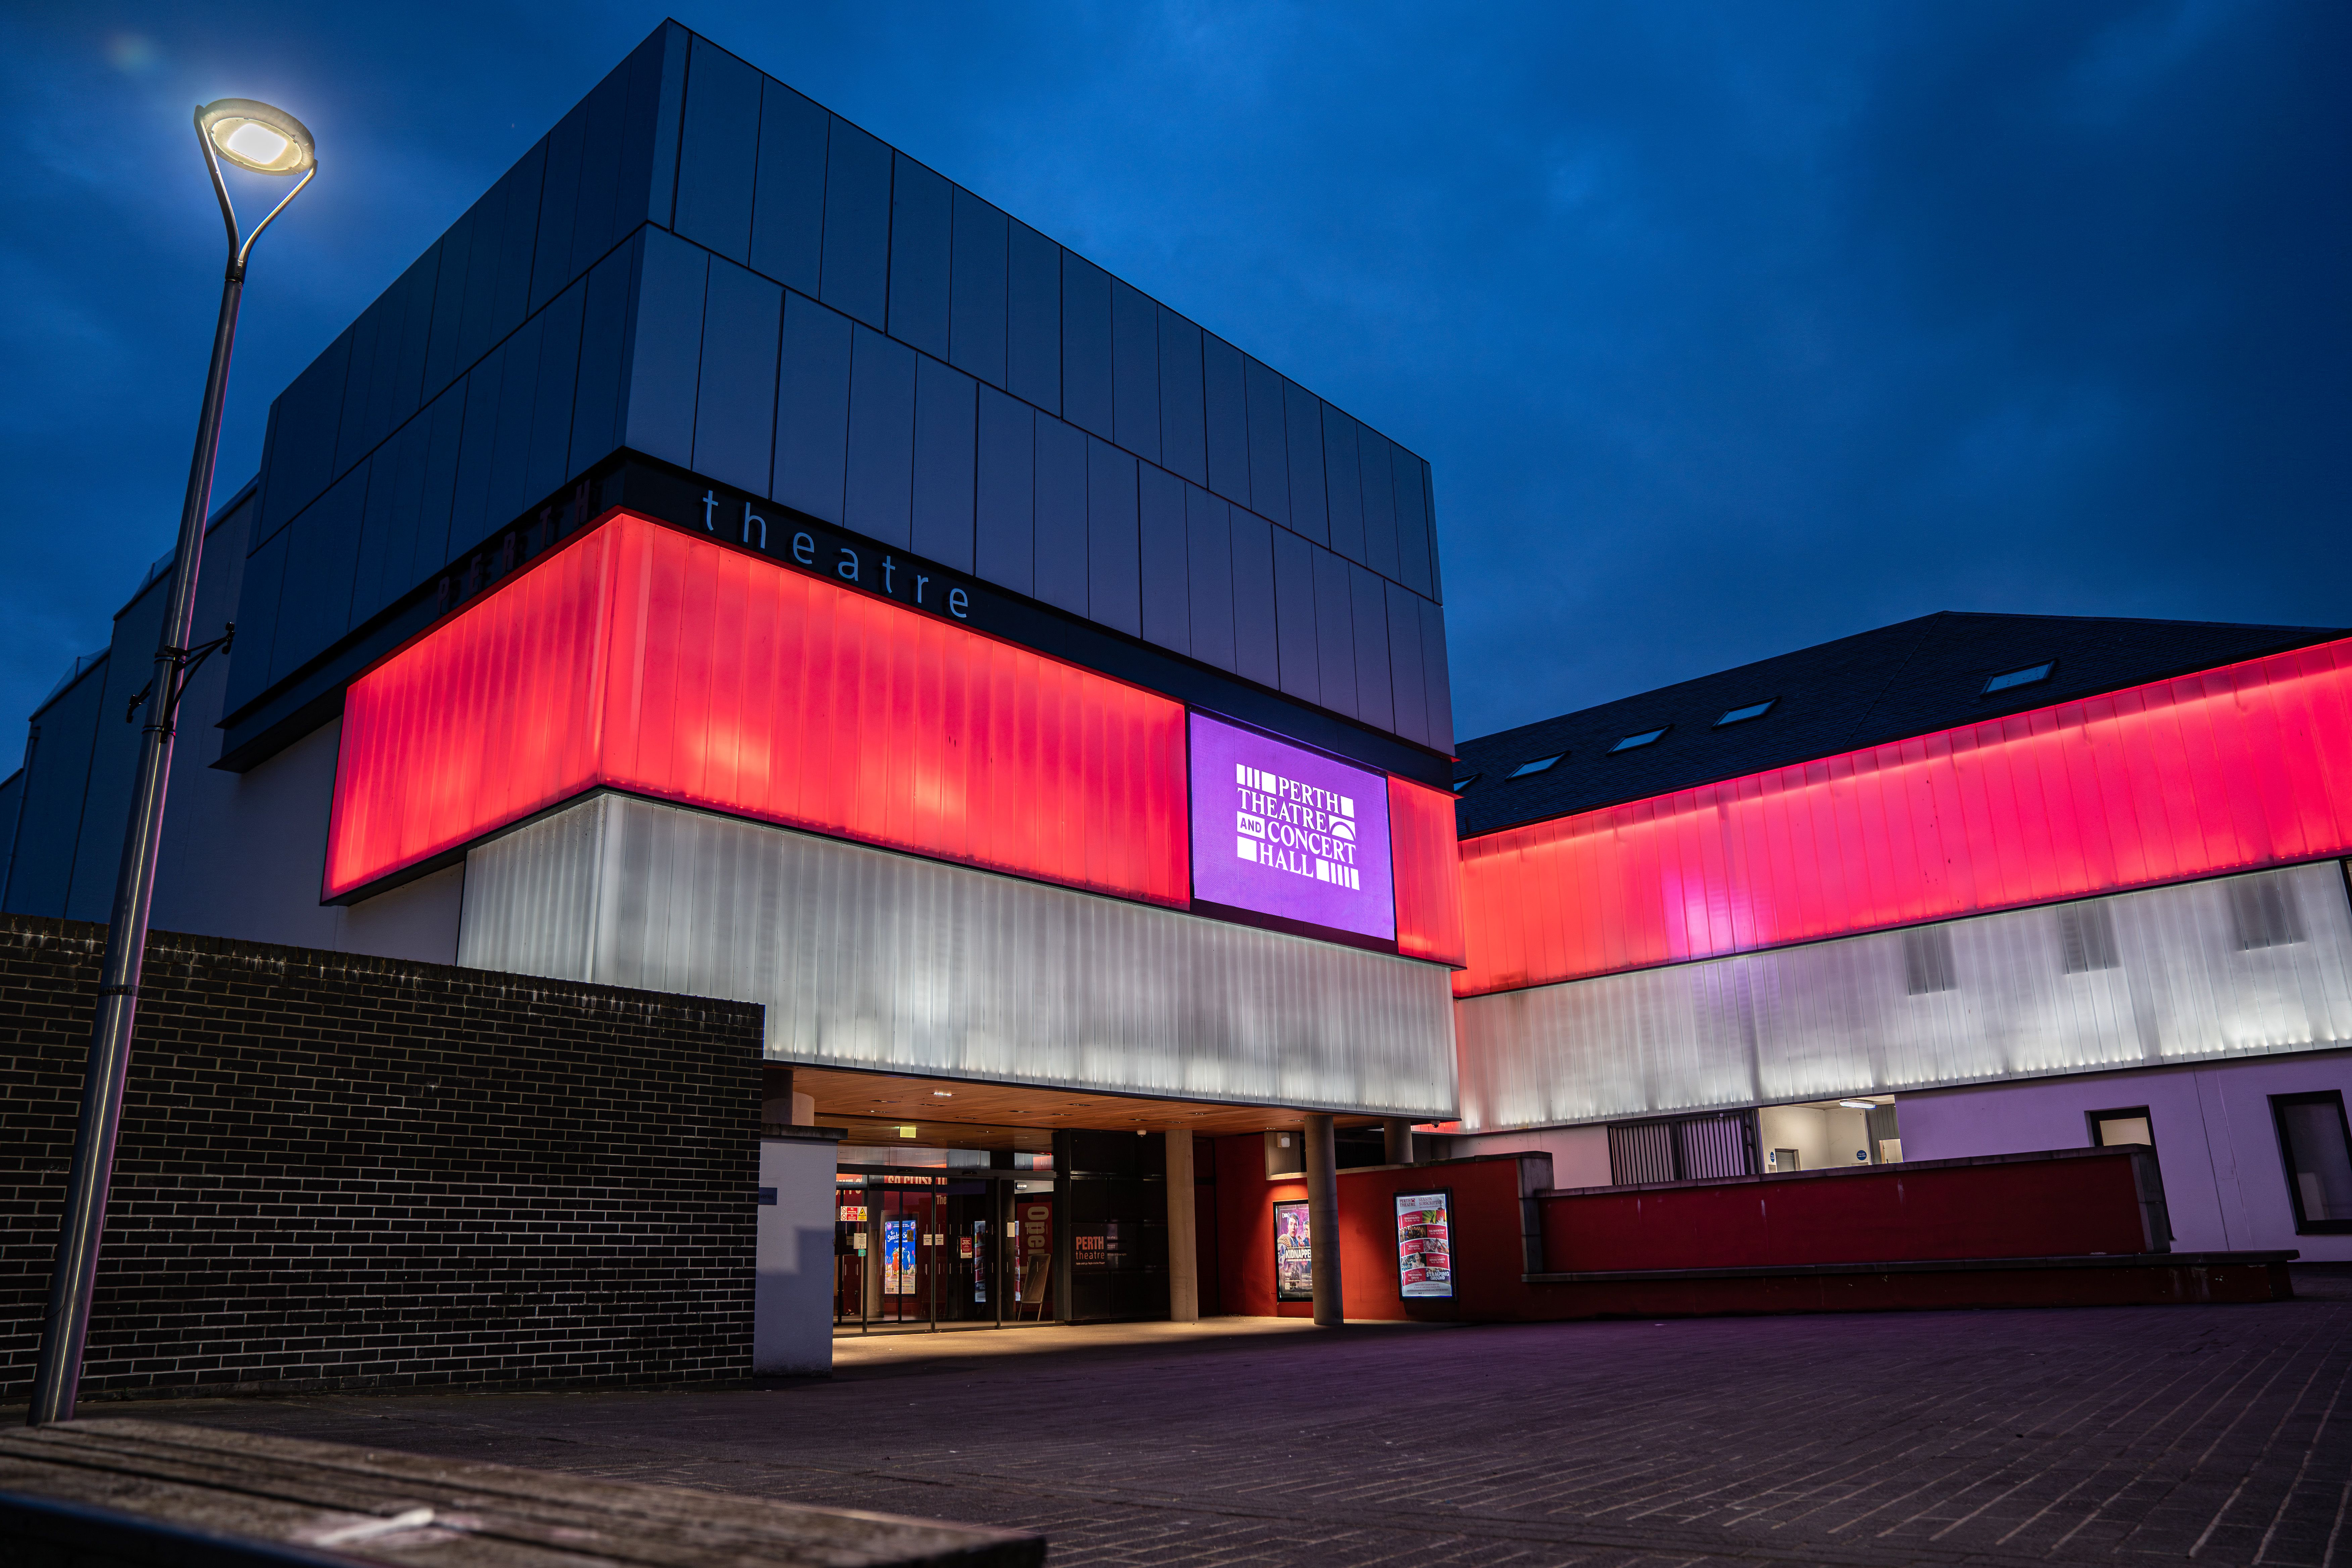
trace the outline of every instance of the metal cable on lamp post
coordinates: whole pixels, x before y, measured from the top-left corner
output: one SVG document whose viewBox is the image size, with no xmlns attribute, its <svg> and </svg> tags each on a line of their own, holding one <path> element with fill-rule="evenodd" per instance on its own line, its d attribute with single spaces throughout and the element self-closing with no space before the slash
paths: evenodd
<svg viewBox="0 0 2352 1568">
<path fill-rule="evenodd" d="M 111 915 L 28 1422 L 36 1426 L 72 1419 L 88 1331 L 129 1057 L 134 1029 L 179 699 L 190 671 L 207 653 L 227 647 L 227 636 L 195 649 L 188 646 L 232 346 L 248 258 L 258 237 L 314 177 L 317 168 L 312 134 L 293 117 L 253 100 L 223 100 L 196 110 L 194 122 L 227 229 L 229 259 L 152 678 L 145 696 L 147 716 Z M 220 164 L 222 159 L 253 173 L 302 176 L 247 237 L 242 235 Z"/>
</svg>

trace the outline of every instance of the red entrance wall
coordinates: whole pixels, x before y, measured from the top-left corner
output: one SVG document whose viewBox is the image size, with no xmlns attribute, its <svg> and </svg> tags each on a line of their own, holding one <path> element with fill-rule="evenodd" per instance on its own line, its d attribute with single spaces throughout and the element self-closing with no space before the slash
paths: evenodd
<svg viewBox="0 0 2352 1568">
<path fill-rule="evenodd" d="M 1917 1163 L 1625 1189 L 1592 1189 L 1540 1199 L 1547 1272 L 1569 1272 L 1798 1266 L 1832 1263 L 2061 1257 L 2150 1252 L 2168 1244 L 2162 1234 L 2150 1237 L 2134 1173 L 2135 1151 L 2117 1147 L 1994 1159 Z"/>
</svg>

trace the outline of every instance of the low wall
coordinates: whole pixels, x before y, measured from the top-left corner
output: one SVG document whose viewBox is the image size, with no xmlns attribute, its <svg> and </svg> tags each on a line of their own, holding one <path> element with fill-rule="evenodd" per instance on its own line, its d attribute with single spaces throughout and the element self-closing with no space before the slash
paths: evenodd
<svg viewBox="0 0 2352 1568">
<path fill-rule="evenodd" d="M 2150 1152 L 2120 1146 L 1717 1180 L 1545 1193 L 1540 1199 L 1546 1270 L 1554 1273 L 1795 1266 L 1833 1263 L 2143 1254 L 2169 1248 Z"/>
<path fill-rule="evenodd" d="M 285 947 L 159 933 L 152 937 L 81 1392 L 84 1395 L 441 1385 L 581 1385 L 751 1376 L 761 1016 L 760 1007 Z M 0 1079 L 7 1132 L 0 1141 L 0 1401 L 26 1398 L 37 1353 L 105 930 L 89 924 L 0 915 Z"/>
</svg>

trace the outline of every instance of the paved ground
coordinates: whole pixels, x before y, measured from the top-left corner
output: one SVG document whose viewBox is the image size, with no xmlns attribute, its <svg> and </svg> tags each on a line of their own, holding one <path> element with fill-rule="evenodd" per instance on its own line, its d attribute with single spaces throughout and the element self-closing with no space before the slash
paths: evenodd
<svg viewBox="0 0 2352 1568">
<path fill-rule="evenodd" d="M 836 1379 L 742 1393 L 278 1398 L 139 1405 L 144 1415 L 1043 1531 L 1055 1564 L 1467 1564 L 2205 1563 L 2352 1565 L 2352 1279 L 2308 1279 L 2306 1300 L 2264 1307 L 1950 1313 L 1465 1328 L 1354 1327 L 1331 1334 L 1266 1321 L 880 1337 L 844 1344 Z"/>
</svg>

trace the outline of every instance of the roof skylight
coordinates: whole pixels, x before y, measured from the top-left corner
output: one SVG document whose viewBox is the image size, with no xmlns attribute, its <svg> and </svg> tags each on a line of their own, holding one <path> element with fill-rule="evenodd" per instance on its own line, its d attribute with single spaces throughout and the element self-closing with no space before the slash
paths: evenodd
<svg viewBox="0 0 2352 1568">
<path fill-rule="evenodd" d="M 1452 786 L 1453 792 L 1458 795 L 1477 782 L 1484 774 L 1475 772 L 1454 780 Z"/>
<path fill-rule="evenodd" d="M 1774 707 L 1778 700 L 1774 698 L 1726 711 L 1714 724 L 1718 728 L 1762 717 Z"/>
<path fill-rule="evenodd" d="M 1672 726 L 1663 726 L 1656 729 L 1626 736 L 1613 744 L 1611 749 L 1612 753 L 1643 747 L 1655 742 L 1666 733 Z"/>
<path fill-rule="evenodd" d="M 2000 691 L 2040 683 L 2050 679 L 2054 670 L 2055 660 L 2052 660 L 1995 675 L 1986 680 L 1980 691 L 1980 695 L 1990 695 Z"/>
<path fill-rule="evenodd" d="M 1563 752 L 1522 763 L 1507 776 L 1510 779 L 1517 779 L 1548 772 L 1562 761 L 1568 754 Z"/>
</svg>

